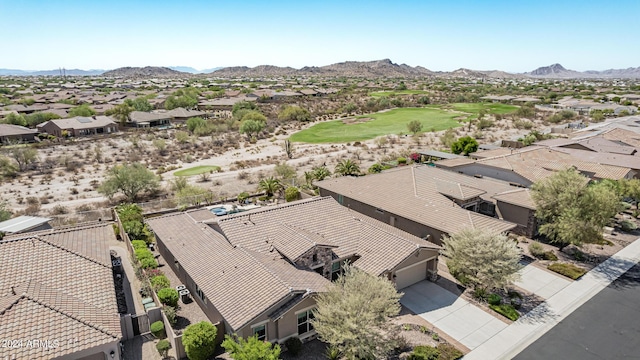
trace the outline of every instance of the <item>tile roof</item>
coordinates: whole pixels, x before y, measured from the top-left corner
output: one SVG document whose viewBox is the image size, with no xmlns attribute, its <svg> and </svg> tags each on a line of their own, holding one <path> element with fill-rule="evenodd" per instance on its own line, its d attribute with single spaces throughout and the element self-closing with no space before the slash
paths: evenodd
<svg viewBox="0 0 640 360">
<path fill-rule="evenodd" d="M 494 195 L 493 197 L 495 200 L 504 202 L 509 204 L 513 204 L 527 209 L 536 210 L 536 206 L 535 203 L 531 197 L 530 190 L 528 189 L 516 189 L 518 190 L 513 190 Z"/>
<path fill-rule="evenodd" d="M 138 111 L 134 111 L 130 113 L 129 117 L 131 121 L 136 123 L 143 122 L 148 122 L 162 120 L 170 120 L 172 116 L 167 113 L 155 113 Z"/>
<path fill-rule="evenodd" d="M 41 232 L 8 237 L 0 241 L 0 314 L 0 339 L 60 339 L 60 346 L 48 352 L 35 353 L 26 348 L 17 354 L 17 358 L 50 358 L 72 353 L 104 343 L 116 341 L 121 337 L 120 324 L 115 295 L 107 238 L 115 238 L 111 223 L 72 230 Z"/>
<path fill-rule="evenodd" d="M 0 223 L 0 232 L 9 233 L 14 233 L 23 232 L 46 223 L 53 219 L 49 218 L 39 217 L 23 215 L 1 222 Z"/>
<path fill-rule="evenodd" d="M 277 251 L 256 252 L 250 249 L 232 245 L 220 234 L 207 225 L 196 221 L 186 213 L 177 213 L 146 220 L 153 231 L 217 309 L 233 330 L 239 329 L 276 304 L 297 294 L 323 291 L 330 282 L 317 273 L 297 269 L 283 259 Z"/>
<path fill-rule="evenodd" d="M 0 124 L 0 136 L 15 136 L 22 135 L 37 134 L 37 131 L 34 129 L 30 129 L 22 126 L 10 124 Z"/>
<path fill-rule="evenodd" d="M 59 119 L 49 120 L 48 122 L 38 125 L 39 129 L 48 123 L 54 123 L 58 128 L 63 129 L 73 129 L 77 130 L 84 129 L 90 129 L 108 126 L 112 125 L 116 126 L 116 122 L 111 117 L 107 116 L 99 116 L 87 117 L 76 117 L 65 119 Z"/>
<path fill-rule="evenodd" d="M 466 228 L 477 228 L 488 229 L 497 233 L 507 231 L 517 226 L 511 223 L 460 208 L 450 199 L 437 190 L 437 179 L 458 183 L 462 186 L 476 189 L 478 195 L 484 192 L 481 197 L 488 201 L 492 201 L 490 197 L 496 193 L 514 189 L 506 183 L 494 180 L 476 178 L 429 166 L 410 166 L 402 167 L 363 177 L 343 177 L 325 180 L 316 184 L 317 186 L 384 210 L 446 233 L 454 233 Z"/>
<path fill-rule="evenodd" d="M 379 221 L 367 217 L 340 205 L 332 197 L 327 197 L 289 203 L 279 206 L 259 209 L 245 213 L 233 214 L 217 222 L 223 233 L 232 244 L 265 254 L 270 252 L 272 246 L 279 250 L 278 245 L 283 244 L 288 247 L 284 254 L 291 252 L 296 256 L 309 247 L 310 242 L 322 242 L 327 245 L 334 245 L 333 252 L 340 258 L 349 257 L 355 254 L 361 256 L 353 265 L 377 276 L 394 268 L 404 259 L 418 249 L 439 250 L 438 246 Z"/>
</svg>

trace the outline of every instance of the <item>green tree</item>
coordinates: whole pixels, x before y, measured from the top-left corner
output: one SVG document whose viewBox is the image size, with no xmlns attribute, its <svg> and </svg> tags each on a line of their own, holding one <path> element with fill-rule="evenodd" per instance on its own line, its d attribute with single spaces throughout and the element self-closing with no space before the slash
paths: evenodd
<svg viewBox="0 0 640 360">
<path fill-rule="evenodd" d="M 114 106 L 115 107 L 106 111 L 104 115 L 112 116 L 124 127 L 130 119 L 130 114 L 134 109 L 126 103 L 125 103 Z"/>
<path fill-rule="evenodd" d="M 158 189 L 159 185 L 158 177 L 153 172 L 149 170 L 143 165 L 139 163 L 135 163 L 128 165 L 117 165 L 111 168 L 107 173 L 106 179 L 102 183 L 97 191 L 110 198 L 118 192 L 122 192 L 126 197 L 128 201 L 135 201 L 141 192 L 152 192 Z"/>
<path fill-rule="evenodd" d="M 6 200 L 2 200 L 1 202 L 0 200 L 0 222 L 5 221 L 11 218 L 12 214 L 12 213 L 9 209 L 9 205 L 7 201 Z"/>
<path fill-rule="evenodd" d="M 261 120 L 257 115 L 262 116 L 263 119 L 265 117 L 261 114 L 256 112 L 256 116 L 249 113 L 245 115 L 240 125 L 239 132 L 245 134 L 251 139 L 252 134 L 257 135 L 261 131 L 262 131 L 265 125 L 265 121 Z M 246 117 L 249 116 L 249 118 Z"/>
<path fill-rule="evenodd" d="M 37 112 L 39 113 L 34 113 L 26 116 L 27 125 L 30 127 L 34 127 L 37 125 L 53 119 L 58 119 L 62 118 L 58 115 L 53 113 L 43 112 Z"/>
<path fill-rule="evenodd" d="M 71 109 L 70 108 L 69 113 L 68 112 L 69 117 L 78 117 L 76 116 L 85 117 L 90 117 L 96 114 L 95 110 L 94 110 L 86 104 L 84 104 Z"/>
<path fill-rule="evenodd" d="M 517 273 L 521 268 L 520 261 L 522 252 L 515 242 L 511 241 L 503 234 L 495 234 L 489 231 L 480 229 L 467 229 L 443 238 L 444 249 L 442 253 L 447 259 L 447 265 L 451 273 L 464 284 L 476 288 L 484 289 L 489 291 L 504 286 L 517 279 Z"/>
<path fill-rule="evenodd" d="M 162 359 L 165 359 L 168 355 L 169 350 L 171 349 L 171 345 L 169 341 L 165 339 L 161 339 L 156 345 L 156 348 L 159 353 L 160 354 Z"/>
<path fill-rule="evenodd" d="M 22 172 L 26 170 L 30 164 L 34 163 L 38 159 L 38 155 L 37 150 L 29 146 L 14 146 L 10 151 L 11 156 L 15 161 L 18 165 L 18 171 Z"/>
<path fill-rule="evenodd" d="M 455 154 L 462 154 L 467 155 L 473 152 L 477 151 L 479 145 L 475 139 L 469 136 L 465 136 L 460 138 L 451 145 L 451 151 Z"/>
<path fill-rule="evenodd" d="M 281 191 L 283 187 L 282 183 L 277 179 L 273 177 L 262 179 L 259 181 L 258 188 L 259 191 L 264 191 L 267 197 L 271 197 L 277 192 Z"/>
<path fill-rule="evenodd" d="M 601 240 L 603 228 L 620 209 L 620 195 L 605 182 L 594 183 L 590 185 L 587 178 L 583 176 L 574 169 L 569 169 L 558 172 L 536 183 L 531 188 L 531 195 L 536 205 L 536 218 L 543 223 L 539 226 L 539 232 L 553 242 L 557 243 L 561 248 L 571 243 L 579 246 L 585 243 L 597 242 Z"/>
<path fill-rule="evenodd" d="M 10 113 L 3 119 L 3 123 L 22 126 L 26 126 L 27 122 L 26 118 L 22 115 L 15 113 Z"/>
<path fill-rule="evenodd" d="M 418 133 L 422 131 L 423 126 L 421 122 L 417 120 L 411 120 L 407 125 L 408 130 L 414 134 L 415 135 Z"/>
<path fill-rule="evenodd" d="M 257 335 L 247 338 L 246 340 L 240 337 L 225 335 L 225 339 L 222 344 L 222 346 L 230 355 L 232 359 L 237 360 L 279 360 L 281 350 L 278 344 L 273 345 L 269 342 L 258 340 Z"/>
<path fill-rule="evenodd" d="M 187 120 L 186 123 L 188 130 L 192 133 L 193 133 L 197 130 L 195 129 L 206 126 L 207 122 L 203 118 L 199 117 L 195 117 Z"/>
<path fill-rule="evenodd" d="M 237 115 L 239 111 L 243 110 L 247 110 L 251 111 L 255 110 L 256 112 L 258 109 L 258 105 L 253 102 L 245 101 L 242 101 L 235 103 L 232 108 L 232 115 L 237 118 L 239 117 Z"/>
<path fill-rule="evenodd" d="M 350 159 L 346 159 L 338 162 L 334 170 L 334 173 L 343 176 L 356 176 L 360 175 L 360 170 L 358 165 Z"/>
<path fill-rule="evenodd" d="M 143 97 L 138 97 L 140 98 L 132 99 L 126 99 L 124 103 L 132 108 L 136 111 L 149 112 L 154 109 L 153 108 L 153 104 L 152 106 L 147 99 Z"/>
<path fill-rule="evenodd" d="M 17 170 L 16 166 L 13 163 L 10 159 L 4 156 L 0 155 L 0 177 L 3 178 L 11 178 L 16 176 Z"/>
<path fill-rule="evenodd" d="M 440 137 L 440 141 L 443 146 L 447 148 L 451 148 L 452 144 L 455 142 L 456 134 L 456 130 L 452 128 L 448 128 Z"/>
<path fill-rule="evenodd" d="M 308 110 L 296 105 L 287 105 L 282 109 L 278 115 L 278 119 L 285 121 L 295 121 L 306 122 L 311 120 L 311 115 Z"/>
<path fill-rule="evenodd" d="M 206 360 L 214 354 L 216 346 L 217 327 L 209 322 L 203 321 L 201 322 L 189 325 L 184 331 L 182 338 L 182 343 L 188 358 L 191 360 Z"/>
<path fill-rule="evenodd" d="M 319 295 L 317 299 L 317 309 L 314 313 L 313 325 L 321 340 L 335 347 L 348 359 L 383 359 L 397 345 L 395 340 L 398 329 L 389 320 L 400 312 L 399 300 L 402 295 L 397 292 L 393 284 L 387 279 L 383 277 L 376 277 L 349 265 L 344 268 L 344 275 L 341 275 L 329 290 Z"/>
</svg>

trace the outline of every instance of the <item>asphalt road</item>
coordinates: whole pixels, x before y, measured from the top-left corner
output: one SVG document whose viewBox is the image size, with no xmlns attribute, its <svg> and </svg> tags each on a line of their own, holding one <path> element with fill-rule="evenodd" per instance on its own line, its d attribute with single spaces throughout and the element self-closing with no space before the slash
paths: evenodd
<svg viewBox="0 0 640 360">
<path fill-rule="evenodd" d="M 588 360 L 640 359 L 640 265 L 637 264 L 621 277 L 567 317 L 539 339 L 513 359 L 521 360 L 539 359 Z"/>
</svg>

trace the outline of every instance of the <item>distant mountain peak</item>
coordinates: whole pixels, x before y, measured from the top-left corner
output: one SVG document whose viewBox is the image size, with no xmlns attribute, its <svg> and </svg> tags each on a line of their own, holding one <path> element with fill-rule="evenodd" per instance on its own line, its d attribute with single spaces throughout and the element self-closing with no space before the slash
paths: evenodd
<svg viewBox="0 0 640 360">
<path fill-rule="evenodd" d="M 570 71 L 563 67 L 562 65 L 558 63 L 554 63 L 554 64 L 548 66 L 540 67 L 536 69 L 529 73 L 530 75 L 539 76 L 544 76 L 558 74 L 563 74 Z"/>
<path fill-rule="evenodd" d="M 123 67 L 108 71 L 101 74 L 106 77 L 115 77 L 136 78 L 159 77 L 180 77 L 190 75 L 189 73 L 178 71 L 165 67 L 145 66 L 147 67 Z"/>
</svg>

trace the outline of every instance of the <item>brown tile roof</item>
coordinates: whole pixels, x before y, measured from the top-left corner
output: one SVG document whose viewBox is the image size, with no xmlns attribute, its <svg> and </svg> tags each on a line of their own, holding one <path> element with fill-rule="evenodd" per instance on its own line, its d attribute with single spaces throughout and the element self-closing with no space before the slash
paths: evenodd
<svg viewBox="0 0 640 360">
<path fill-rule="evenodd" d="M 0 124 L 0 136 L 13 136 L 33 134 L 37 134 L 37 130 L 27 128 L 22 126 L 9 124 Z"/>
<path fill-rule="evenodd" d="M 77 130 L 84 129 L 90 129 L 108 126 L 113 125 L 113 126 L 117 125 L 115 121 L 111 117 L 107 116 L 96 116 L 92 117 L 76 117 L 65 119 L 58 119 L 47 121 L 54 124 L 59 128 L 62 129 L 73 129 Z M 42 123 L 37 127 L 41 127 L 47 123 Z"/>
<path fill-rule="evenodd" d="M 116 341 L 121 337 L 119 320 L 107 240 L 115 237 L 111 223 L 72 230 L 39 232 L 5 237 L 0 243 L 0 316 L 0 338 L 29 339 L 60 339 L 61 345 L 50 352 L 36 354 L 25 348 L 17 354 L 17 358 L 49 358 L 72 353 L 104 343 Z"/>
<path fill-rule="evenodd" d="M 326 197 L 288 203 L 281 206 L 257 209 L 246 213 L 234 214 L 218 221 L 219 227 L 232 244 L 265 254 L 270 252 L 272 246 L 276 248 L 281 244 L 287 247 L 287 251 L 280 251 L 286 255 L 290 252 L 296 256 L 309 247 L 311 242 L 317 243 L 321 241 L 325 244 L 336 246 L 332 251 L 340 258 L 350 257 L 355 254 L 360 256 L 354 265 L 376 276 L 394 268 L 403 260 L 419 248 L 435 250 L 440 249 L 437 245 L 419 238 L 379 221 L 367 217 L 340 205 L 332 197 Z"/>
<path fill-rule="evenodd" d="M 454 233 L 466 228 L 476 228 L 489 229 L 497 233 L 507 231 L 516 225 L 460 208 L 447 197 L 438 191 L 436 183 L 437 179 L 445 180 L 451 182 L 457 182 L 464 186 L 478 189 L 478 193 L 487 192 L 481 196 L 490 202 L 490 196 L 496 193 L 512 189 L 507 183 L 486 179 L 480 179 L 428 166 L 409 166 L 386 171 L 381 173 L 357 178 L 351 177 L 343 177 L 325 180 L 316 184 L 320 187 L 381 209 L 446 233 Z"/>
<path fill-rule="evenodd" d="M 630 146 L 640 147 L 640 133 L 635 132 L 620 128 L 614 128 L 603 133 L 603 137 L 608 140 L 617 141 L 621 142 Z"/>
<path fill-rule="evenodd" d="M 329 282 L 318 274 L 297 269 L 281 258 L 280 254 L 275 250 L 261 253 L 239 246 L 233 246 L 220 234 L 205 224 L 196 222 L 187 213 L 178 213 L 150 219 L 147 222 L 161 241 L 213 304 L 233 330 L 237 330 L 279 302 L 300 293 L 324 291 Z"/>
<path fill-rule="evenodd" d="M 518 189 L 501 193 L 493 196 L 494 200 L 500 201 L 533 210 L 536 210 L 536 206 L 535 203 L 531 197 L 530 190 L 528 189 Z"/>
</svg>

